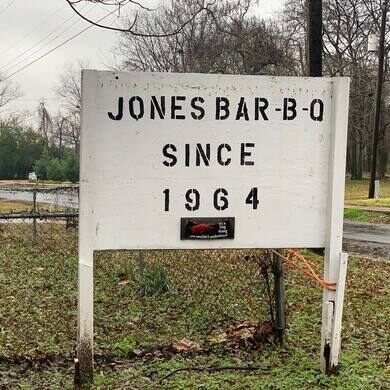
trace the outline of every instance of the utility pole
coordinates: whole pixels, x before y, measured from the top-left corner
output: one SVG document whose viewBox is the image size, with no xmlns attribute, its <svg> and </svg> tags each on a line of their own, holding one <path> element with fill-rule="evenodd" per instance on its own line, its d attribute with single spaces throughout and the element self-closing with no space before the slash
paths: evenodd
<svg viewBox="0 0 390 390">
<path fill-rule="evenodd" d="M 322 77 L 322 50 L 323 46 L 322 33 L 323 26 L 322 15 L 322 0 L 307 0 L 308 24 L 308 51 L 309 73 L 310 77 Z"/>
<path fill-rule="evenodd" d="M 377 157 L 380 121 L 381 105 L 383 85 L 384 73 L 385 42 L 385 38 L 387 18 L 388 8 L 389 4 L 389 0 L 384 0 L 382 6 L 381 29 L 380 33 L 379 50 L 378 73 L 377 80 L 376 99 L 373 140 L 372 153 L 370 173 L 369 192 L 368 196 L 370 199 L 374 198 L 375 192 L 376 169 L 377 165 Z"/>
<path fill-rule="evenodd" d="M 273 269 L 274 281 L 275 301 L 276 325 L 275 323 L 278 341 L 283 346 L 285 342 L 285 330 L 286 326 L 285 307 L 285 295 L 284 286 L 283 267 L 283 263 L 280 257 L 275 254 L 273 256 Z M 278 253 L 283 253 L 283 249 L 278 249 Z"/>
<path fill-rule="evenodd" d="M 59 128 L 59 156 L 61 160 L 63 157 L 63 127 L 65 126 L 65 122 L 66 122 L 65 118 L 62 118 Z"/>
</svg>

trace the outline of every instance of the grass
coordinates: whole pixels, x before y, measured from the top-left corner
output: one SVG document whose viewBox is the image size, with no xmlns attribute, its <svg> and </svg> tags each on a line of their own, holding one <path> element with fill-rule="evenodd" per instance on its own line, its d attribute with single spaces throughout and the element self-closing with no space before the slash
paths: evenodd
<svg viewBox="0 0 390 390">
<path fill-rule="evenodd" d="M 38 185 L 40 186 L 38 187 L 50 187 L 67 186 L 71 186 L 75 183 L 67 182 L 52 181 L 46 180 L 40 180 L 37 182 L 26 180 L 0 180 L 0 187 L 3 186 L 7 187 L 10 186 L 16 187 L 20 186 L 23 187 L 34 187 Z"/>
<path fill-rule="evenodd" d="M 247 319 L 254 320 L 268 316 L 261 284 L 260 270 L 255 263 L 247 263 L 237 250 L 226 261 L 222 261 L 223 252 L 208 251 L 199 253 L 193 251 L 173 252 L 152 251 L 145 254 L 145 272 L 140 276 L 138 260 L 134 252 L 111 253 L 101 253 L 96 259 L 96 315 L 106 319 L 101 325 L 97 320 L 97 337 L 98 348 L 103 354 L 111 350 L 112 338 L 119 342 L 130 334 L 123 335 L 123 324 L 127 324 L 127 328 L 138 348 L 158 344 L 166 344 L 186 337 L 202 344 L 209 332 L 221 330 L 233 320 Z M 248 302 L 251 298 L 255 301 L 250 306 Z M 129 270 L 130 263 L 134 270 Z M 111 305 L 114 300 L 118 305 Z M 114 334 L 112 329 L 119 329 Z"/>
<path fill-rule="evenodd" d="M 390 179 L 389 178 L 380 181 L 380 199 L 367 199 L 368 195 L 369 181 L 367 180 L 351 180 L 347 179 L 346 181 L 345 204 L 351 205 L 362 206 L 389 207 L 390 207 Z"/>
<path fill-rule="evenodd" d="M 390 224 L 390 213 L 386 213 L 374 212 L 357 209 L 344 209 L 344 219 L 359 222 L 364 222 L 382 224 Z"/>
<path fill-rule="evenodd" d="M 326 389 L 389 389 L 390 311 L 390 268 L 386 262 L 354 258 L 350 260 L 343 327 L 343 348 L 339 375 L 328 377 L 319 372 L 320 330 L 322 293 L 320 289 L 293 270 L 286 270 L 286 283 L 288 343 L 284 348 L 267 344 L 256 350 L 245 345 L 228 346 L 210 343 L 210 336 L 221 332 L 235 321 L 268 319 L 268 311 L 258 266 L 239 251 L 188 251 L 180 252 L 150 251 L 145 254 L 145 269 L 142 277 L 138 258 L 134 252 L 98 253 L 95 260 L 95 351 L 98 355 L 94 389 L 101 389 Z M 0 387 L 38 389 L 72 388 L 72 358 L 76 344 L 76 317 L 77 265 L 76 256 L 59 254 L 60 243 L 65 241 L 63 237 L 44 250 L 9 240 L 3 231 L 0 241 L 0 281 L 2 288 L 0 299 Z M 184 337 L 204 345 L 211 345 L 209 350 L 191 355 L 158 352 L 136 358 L 133 352 L 154 346 L 167 345 Z M 178 373 L 160 384 L 161 378 L 176 368 L 238 366 L 254 365 L 262 368 L 257 371 L 223 371 L 212 373 L 190 371 Z M 45 362 L 25 369 L 22 364 L 11 360 L 27 356 L 34 362 Z M 306 251 L 306 254 L 321 268 L 324 259 Z M 147 287 L 151 294 L 140 294 L 140 287 Z"/>
<path fill-rule="evenodd" d="M 28 213 L 32 212 L 33 208 L 33 202 L 22 201 L 14 200 L 9 200 L 0 198 L 0 213 L 22 213 L 24 212 Z M 66 210 L 64 207 L 47 203 L 43 203 L 37 202 L 37 210 L 41 212 L 58 212 Z"/>
<path fill-rule="evenodd" d="M 27 211 L 31 211 L 33 206 L 32 202 L 18 201 L 2 199 L 0 197 L 0 213 L 21 212 Z"/>
</svg>

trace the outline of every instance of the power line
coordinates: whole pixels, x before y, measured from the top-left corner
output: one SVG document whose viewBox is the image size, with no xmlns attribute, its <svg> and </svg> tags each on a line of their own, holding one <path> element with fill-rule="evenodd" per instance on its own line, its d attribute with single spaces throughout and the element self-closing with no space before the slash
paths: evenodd
<svg viewBox="0 0 390 390">
<path fill-rule="evenodd" d="M 10 68 L 12 68 L 16 67 L 25 61 L 28 58 L 21 58 L 21 60 L 13 64 L 12 63 L 22 57 L 38 45 L 44 41 L 55 32 L 54 30 L 51 34 L 42 40 L 41 40 L 36 44 L 25 51 L 20 55 L 16 57 L 0 68 L 0 70 L 6 68 L 4 71 L 6 72 L 10 70 Z M 56 40 L 80 22 L 77 19 L 76 21 L 72 23 L 69 27 L 59 33 L 52 38 L 42 46 L 37 48 L 37 49 L 29 54 L 28 57 L 34 56 L 36 54 Z M 9 66 L 6 65 L 11 65 Z"/>
<path fill-rule="evenodd" d="M 61 10 L 65 7 L 66 7 L 66 5 L 62 5 L 59 7 L 47 17 L 44 21 L 40 23 L 32 30 L 27 33 L 22 37 L 14 42 L 2 52 L 2 56 L 6 53 L 11 49 L 17 45 L 25 40 L 25 39 L 43 26 L 46 25 L 49 20 Z"/>
<path fill-rule="evenodd" d="M 52 31 L 47 35 L 32 46 L 25 50 L 21 53 L 17 55 L 17 56 L 13 58 L 5 64 L 0 67 L 0 70 L 7 67 L 10 64 L 22 57 L 36 47 L 41 43 L 43 42 L 48 38 L 57 32 L 59 28 L 60 28 L 73 18 L 73 15 L 72 15 L 60 24 L 56 29 Z M 72 23 L 71 28 L 73 25 Z"/>
<path fill-rule="evenodd" d="M 63 26 L 69 21 L 75 17 L 72 15 L 61 23 L 56 29 L 52 31 L 47 35 L 32 46 L 21 53 L 12 59 L 2 66 L 1 65 L 0 70 L 6 68 L 15 67 L 22 63 L 26 59 L 23 59 L 12 66 L 8 66 L 19 59 L 39 45 L 45 41 L 59 30 Z M 34 51 L 33 53 L 29 54 L 29 56 L 32 56 L 41 50 L 46 47 L 52 42 L 58 38 L 63 34 L 68 31 L 74 26 L 80 22 L 77 20 L 74 22 L 64 30 L 59 33 L 47 42 L 41 47 Z M 6 73 L 9 69 L 5 69 Z"/>
<path fill-rule="evenodd" d="M 17 0 L 11 0 L 11 2 L 0 11 L 0 15 L 4 13 L 11 5 L 12 7 L 12 4 Z"/>
<path fill-rule="evenodd" d="M 34 98 L 17 98 L 14 100 L 21 101 L 38 101 L 43 99 L 44 100 L 58 100 L 58 98 L 56 97 L 38 97 Z"/>
<path fill-rule="evenodd" d="M 32 65 L 41 59 L 45 57 L 64 45 L 77 37 L 94 26 L 92 24 L 87 27 L 69 38 L 63 42 L 34 60 L 4 78 L 2 81 L 5 81 Z M 105 16 L 99 19 L 98 22 L 100 22 L 107 18 L 109 16 L 113 14 L 117 10 L 113 10 Z"/>
</svg>

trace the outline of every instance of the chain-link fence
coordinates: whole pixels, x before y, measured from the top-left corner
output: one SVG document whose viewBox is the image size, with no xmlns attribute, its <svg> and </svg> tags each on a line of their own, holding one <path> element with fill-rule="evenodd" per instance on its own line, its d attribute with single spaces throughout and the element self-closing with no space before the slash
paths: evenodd
<svg viewBox="0 0 390 390">
<path fill-rule="evenodd" d="M 50 188 L 30 187 L 0 187 L 0 235 L 2 243 L 13 243 L 17 245 L 25 245 L 40 251 L 51 250 L 64 255 L 75 254 L 77 246 L 78 211 L 78 187 L 54 187 Z"/>
<path fill-rule="evenodd" d="M 139 347 L 145 345 L 167 345 L 184 338 L 189 339 L 201 345 L 210 344 L 226 337 L 225 330 L 240 326 L 253 328 L 255 323 L 269 319 L 268 296 L 264 289 L 264 279 L 261 253 L 235 250 L 206 250 L 202 251 L 192 251 L 98 252 L 95 257 L 95 291 L 96 315 L 98 319 L 95 323 L 98 349 L 112 350 L 112 344 L 117 353 L 123 353 L 128 346 Z M 122 345 L 124 332 L 126 343 Z M 254 336 L 248 333 L 248 337 Z"/>
<path fill-rule="evenodd" d="M 105 251 L 95 253 L 95 351 L 105 355 L 127 357 L 174 345 L 178 348 L 203 351 L 215 344 L 220 345 L 233 340 L 238 343 L 254 341 L 255 334 L 266 320 L 270 320 L 270 303 L 272 296 L 268 272 L 267 258 L 261 250 L 215 250 L 187 251 Z M 9 310 L 9 300 L 3 305 L 4 331 L 0 338 L 0 344 L 8 346 L 2 350 L 6 354 L 22 354 L 40 351 L 70 352 L 75 347 L 77 303 L 77 249 L 78 225 L 77 208 L 64 205 L 62 201 L 65 196 L 74 201 L 78 190 L 51 190 L 42 195 L 36 190 L 27 192 L 33 199 L 29 210 L 0 213 L 0 257 L 2 261 L 1 274 L 10 281 L 8 293 L 19 307 L 17 311 Z M 20 317 L 20 312 L 32 311 L 32 304 L 40 308 L 38 320 L 34 315 Z M 41 202 L 51 192 L 52 203 Z M 26 321 L 23 326 L 15 327 L 16 322 Z M 177 344 L 182 339 L 185 343 Z"/>
</svg>

